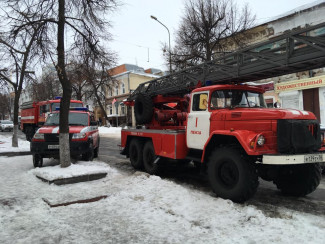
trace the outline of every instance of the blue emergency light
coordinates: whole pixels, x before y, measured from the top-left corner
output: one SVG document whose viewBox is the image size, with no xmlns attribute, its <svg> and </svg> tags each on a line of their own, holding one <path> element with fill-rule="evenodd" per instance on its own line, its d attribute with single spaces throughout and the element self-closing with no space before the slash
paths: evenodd
<svg viewBox="0 0 325 244">
<path fill-rule="evenodd" d="M 82 111 L 87 111 L 85 112 L 89 111 L 87 107 L 70 107 L 69 110 Z M 60 111 L 60 107 L 56 107 L 55 111 L 56 109 L 56 111 Z"/>
<path fill-rule="evenodd" d="M 62 97 L 61 96 L 57 96 L 54 98 L 60 100 Z"/>
<path fill-rule="evenodd" d="M 73 107 L 75 108 L 70 108 L 70 110 L 83 111 L 88 111 L 88 108 L 86 107 Z"/>
</svg>

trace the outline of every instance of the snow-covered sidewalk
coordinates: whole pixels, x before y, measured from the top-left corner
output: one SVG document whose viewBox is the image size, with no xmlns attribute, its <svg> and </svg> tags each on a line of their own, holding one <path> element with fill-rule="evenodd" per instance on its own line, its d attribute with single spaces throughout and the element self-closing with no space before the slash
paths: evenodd
<svg viewBox="0 0 325 244">
<path fill-rule="evenodd" d="M 12 147 L 12 134 L 8 135 L 9 134 L 0 134 L 0 153 L 9 152 L 23 152 L 30 151 L 30 142 L 18 138 L 18 147 Z"/>
<path fill-rule="evenodd" d="M 22 156 L 18 157 L 0 157 L 0 243 L 325 243 L 325 217 L 300 213 L 284 209 L 276 218 L 268 217 L 254 207 L 236 204 L 229 201 L 217 198 L 210 194 L 157 177 L 138 172 L 131 174 L 119 171 L 102 162 L 78 162 L 79 165 L 105 168 L 108 173 L 107 177 L 100 180 L 61 186 L 47 184 L 37 179 L 34 174 L 38 169 L 33 169 L 31 156 Z M 68 202 L 96 197 L 107 195 L 105 199 L 95 202 L 51 208 L 43 199 L 56 203 Z M 54 160 L 44 162 L 49 168 L 59 162 Z"/>
</svg>

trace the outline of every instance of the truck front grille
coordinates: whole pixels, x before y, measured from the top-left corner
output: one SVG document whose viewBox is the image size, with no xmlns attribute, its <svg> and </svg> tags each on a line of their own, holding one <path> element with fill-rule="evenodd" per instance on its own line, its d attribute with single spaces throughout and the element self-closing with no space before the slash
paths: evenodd
<svg viewBox="0 0 325 244">
<path fill-rule="evenodd" d="M 314 120 L 278 120 L 277 127 L 277 136 L 278 152 L 283 153 L 287 153 L 291 154 L 298 153 L 305 153 L 317 151 L 321 146 L 320 127 L 318 121 Z"/>
<path fill-rule="evenodd" d="M 55 133 L 47 133 L 49 134 L 44 134 L 44 138 L 46 142 L 59 142 L 59 134 Z M 69 134 L 69 141 L 71 141 L 72 135 L 73 134 Z"/>
</svg>

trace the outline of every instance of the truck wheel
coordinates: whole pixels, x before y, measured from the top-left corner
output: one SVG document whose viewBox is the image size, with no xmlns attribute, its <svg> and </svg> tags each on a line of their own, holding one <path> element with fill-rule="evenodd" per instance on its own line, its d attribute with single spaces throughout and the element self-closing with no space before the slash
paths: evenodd
<svg viewBox="0 0 325 244">
<path fill-rule="evenodd" d="M 82 159 L 86 161 L 93 161 L 94 155 L 94 151 L 93 144 L 91 141 L 89 144 L 89 148 L 88 152 L 87 152 L 84 154 L 82 154 Z"/>
<path fill-rule="evenodd" d="M 132 139 L 130 143 L 129 150 L 129 155 L 131 163 L 132 166 L 136 169 L 142 169 L 143 167 L 143 146 L 141 142 L 137 139 Z"/>
<path fill-rule="evenodd" d="M 147 173 L 152 174 L 157 174 L 159 170 L 159 166 L 158 163 L 154 163 L 157 157 L 155 154 L 154 147 L 152 141 L 147 141 L 145 144 L 143 151 L 143 159 L 144 167 Z"/>
<path fill-rule="evenodd" d="M 94 158 L 98 158 L 99 152 L 100 138 L 98 138 L 97 148 L 94 149 Z"/>
<path fill-rule="evenodd" d="M 313 164 L 306 164 L 298 165 L 282 166 L 276 178 L 273 182 L 277 187 L 283 194 L 297 197 L 304 196 L 314 191 L 320 183 L 321 177 L 321 169 L 319 163 Z"/>
<path fill-rule="evenodd" d="M 139 94 L 135 101 L 134 107 L 134 111 L 137 125 L 138 124 L 143 124 L 148 123 L 152 120 L 153 112 L 153 103 L 151 97 L 144 94 Z"/>
<path fill-rule="evenodd" d="M 98 147 L 94 149 L 94 158 L 98 158 L 99 150 L 99 145 Z"/>
<path fill-rule="evenodd" d="M 42 167 L 43 163 L 43 157 L 42 159 L 41 155 L 37 154 L 33 154 L 33 164 L 35 168 L 38 167 Z"/>
<path fill-rule="evenodd" d="M 235 202 L 243 202 L 247 200 L 253 196 L 256 192 L 259 183 L 258 180 L 258 175 L 254 164 L 244 160 L 242 156 L 237 150 L 229 148 L 221 148 L 214 151 L 211 155 L 208 162 L 208 175 L 210 183 L 216 195 L 225 199 L 229 199 Z"/>
<path fill-rule="evenodd" d="M 26 135 L 26 139 L 27 141 L 31 141 L 33 137 L 34 133 L 34 131 L 33 127 L 29 126 L 28 126 L 25 131 Z"/>
</svg>

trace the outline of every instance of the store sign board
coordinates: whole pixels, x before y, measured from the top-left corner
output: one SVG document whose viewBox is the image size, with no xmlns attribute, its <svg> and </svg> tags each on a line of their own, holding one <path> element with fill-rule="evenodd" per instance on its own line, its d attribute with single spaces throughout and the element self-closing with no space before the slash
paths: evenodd
<svg viewBox="0 0 325 244">
<path fill-rule="evenodd" d="M 325 86 L 325 76 L 317 76 L 319 77 L 315 77 L 304 79 L 287 82 L 284 82 L 275 84 L 275 92 L 278 93 L 286 91 L 299 90 L 309 89 L 314 88 Z"/>
</svg>

